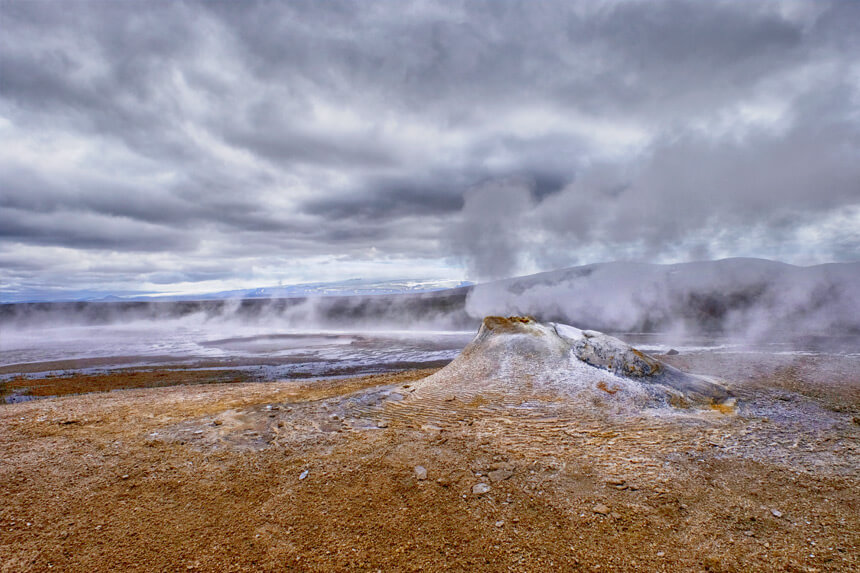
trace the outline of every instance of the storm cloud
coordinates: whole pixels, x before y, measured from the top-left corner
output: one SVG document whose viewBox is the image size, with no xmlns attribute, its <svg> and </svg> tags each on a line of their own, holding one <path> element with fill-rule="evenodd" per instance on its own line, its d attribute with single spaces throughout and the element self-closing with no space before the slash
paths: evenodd
<svg viewBox="0 0 860 573">
<path fill-rule="evenodd" d="M 8 0 L 0 4 L 0 280 L 4 292 L 101 288 L 122 291 L 216 290 L 283 282 L 370 277 L 492 278 L 610 260 L 669 262 L 739 256 L 767 257 L 797 264 L 857 260 L 860 242 L 860 3 L 847 1 L 603 2 L 102 2 Z"/>
</svg>

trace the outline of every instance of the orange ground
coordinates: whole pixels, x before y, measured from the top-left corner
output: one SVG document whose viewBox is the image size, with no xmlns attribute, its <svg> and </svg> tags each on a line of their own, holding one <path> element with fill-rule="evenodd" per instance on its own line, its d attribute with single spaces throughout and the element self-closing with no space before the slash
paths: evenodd
<svg viewBox="0 0 860 573">
<path fill-rule="evenodd" d="M 860 477 L 856 463 L 858 438 L 856 376 L 822 388 L 785 369 L 742 381 L 748 393 L 767 387 L 793 388 L 799 399 L 842 408 L 849 425 L 821 439 L 840 441 L 844 467 L 811 470 L 736 454 L 733 444 L 754 441 L 769 422 L 712 412 L 688 423 L 665 419 L 608 420 L 558 402 L 546 412 L 506 413 L 491 409 L 492 397 L 472 404 L 451 402 L 447 413 L 408 407 L 381 409 L 374 429 L 350 430 L 334 412 L 340 396 L 386 384 L 407 392 L 409 383 L 430 373 L 424 371 L 308 383 L 220 384 L 132 390 L 49 399 L 0 407 L 0 571 L 285 571 L 543 571 L 547 570 L 698 571 L 856 571 L 860 566 Z M 472 487 L 487 482 L 491 491 L 475 495 Z M 427 468 L 427 480 L 416 479 L 417 465 Z"/>
</svg>

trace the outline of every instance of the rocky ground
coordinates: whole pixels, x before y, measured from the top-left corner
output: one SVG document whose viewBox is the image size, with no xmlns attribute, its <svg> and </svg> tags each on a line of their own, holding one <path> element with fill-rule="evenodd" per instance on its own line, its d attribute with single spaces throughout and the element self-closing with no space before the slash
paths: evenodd
<svg viewBox="0 0 860 573">
<path fill-rule="evenodd" d="M 414 384 L 430 370 L 322 381 L 196 385 L 126 390 L 46 399 L 0 407 L 0 571 L 188 570 L 193 571 L 610 570 L 633 571 L 857 571 L 860 563 L 860 359 L 855 356 L 716 355 L 703 353 L 665 357 L 674 365 L 692 372 L 720 375 L 739 399 L 737 411 L 687 410 L 620 417 L 557 396 L 529 394 L 502 407 L 492 394 L 413 399 Z"/>
</svg>

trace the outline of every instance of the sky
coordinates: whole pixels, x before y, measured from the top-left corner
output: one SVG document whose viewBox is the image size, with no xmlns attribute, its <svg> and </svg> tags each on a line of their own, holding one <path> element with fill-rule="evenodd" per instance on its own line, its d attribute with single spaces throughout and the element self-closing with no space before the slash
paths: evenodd
<svg viewBox="0 0 860 573">
<path fill-rule="evenodd" d="M 739 256 L 768 258 L 801 265 L 858 260 L 860 244 L 860 1 L 717 1 L 221 2 L 1 0 L 0 22 L 0 287 L 5 293 L 122 292 L 198 292 L 328 280 L 414 278 L 483 280 L 604 261 L 678 262 Z"/>
</svg>

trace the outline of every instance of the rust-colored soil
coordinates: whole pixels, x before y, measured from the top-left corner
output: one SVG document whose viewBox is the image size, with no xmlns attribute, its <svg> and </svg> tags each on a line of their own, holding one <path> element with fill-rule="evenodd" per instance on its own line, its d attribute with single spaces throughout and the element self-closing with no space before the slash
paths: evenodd
<svg viewBox="0 0 860 573">
<path fill-rule="evenodd" d="M 235 383 L 248 381 L 249 376 L 246 370 L 202 370 L 180 369 L 173 370 L 157 369 L 125 369 L 90 375 L 74 374 L 39 377 L 20 376 L 11 379 L 0 385 L 0 400 L 5 395 L 17 394 L 37 397 L 62 396 L 92 392 L 104 392 L 113 390 L 137 388 L 149 388 L 182 385 L 222 383 Z"/>
<path fill-rule="evenodd" d="M 352 402 L 378 388 L 391 388 L 408 398 L 411 382 L 431 373 L 424 371 L 327 381 L 200 385 L 69 396 L 0 407 L 0 571 L 379 571 L 577 571 L 706 571 L 856 571 L 860 566 L 860 480 L 857 463 L 858 426 L 852 423 L 860 403 L 842 398 L 858 385 L 856 370 L 831 385 L 812 385 L 801 371 L 784 369 L 743 380 L 741 399 L 772 382 L 789 398 L 823 408 L 838 405 L 838 423 L 808 442 L 792 435 L 799 459 L 748 455 L 744 443 L 768 446 L 771 419 L 709 411 L 679 421 L 671 417 L 606 418 L 581 406 L 550 400 L 518 413 L 495 409 L 493 397 L 428 405 L 405 400 L 355 406 Z M 818 444 L 842 462 L 816 467 L 817 454 L 800 450 Z M 419 481 L 415 466 L 426 467 L 427 478 Z M 485 494 L 472 493 L 481 482 L 491 487 Z"/>
</svg>

